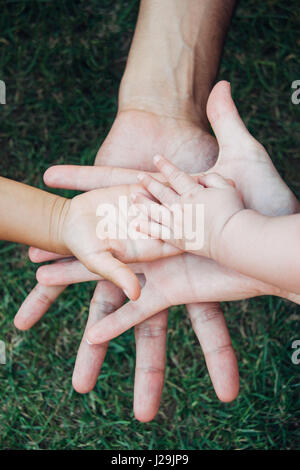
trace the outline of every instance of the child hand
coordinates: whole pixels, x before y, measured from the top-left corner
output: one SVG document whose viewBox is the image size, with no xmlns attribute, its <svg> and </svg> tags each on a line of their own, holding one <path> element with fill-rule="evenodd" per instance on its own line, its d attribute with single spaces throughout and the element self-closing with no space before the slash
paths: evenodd
<svg viewBox="0 0 300 470">
<path fill-rule="evenodd" d="M 160 202 L 162 206 L 140 193 L 133 196 L 138 208 L 151 220 L 143 220 L 137 223 L 136 229 L 154 238 L 166 241 L 181 250 L 208 257 L 216 258 L 223 230 L 228 221 L 238 212 L 244 209 L 243 203 L 232 181 L 225 179 L 217 173 L 198 174 L 196 179 L 179 170 L 177 167 L 161 156 L 156 156 L 153 161 L 161 173 L 166 179 L 170 186 L 168 187 L 146 174 L 141 174 L 137 177 L 146 190 Z"/>
<path fill-rule="evenodd" d="M 167 256 L 178 254 L 179 250 L 159 240 L 147 240 L 139 233 L 130 232 L 130 219 L 128 211 L 130 207 L 130 194 L 132 190 L 137 190 L 141 187 L 130 185 L 90 191 L 75 197 L 69 202 L 63 220 L 60 225 L 60 237 L 69 251 L 80 260 L 89 270 L 110 280 L 123 289 L 126 295 L 134 301 L 140 296 L 140 286 L 137 277 L 124 262 L 148 261 Z M 111 209 L 107 217 L 114 214 L 115 220 L 107 220 L 114 232 L 105 232 L 104 225 L 99 225 L 100 208 Z"/>
</svg>

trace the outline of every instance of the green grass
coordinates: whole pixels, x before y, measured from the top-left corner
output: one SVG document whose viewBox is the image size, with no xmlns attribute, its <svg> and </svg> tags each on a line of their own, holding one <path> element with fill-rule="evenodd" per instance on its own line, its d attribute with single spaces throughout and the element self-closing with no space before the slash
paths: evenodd
<svg viewBox="0 0 300 470">
<path fill-rule="evenodd" d="M 133 418 L 132 408 L 135 349 L 131 330 L 111 343 L 101 376 L 94 391 L 85 396 L 78 395 L 71 387 L 71 375 L 80 338 L 87 316 L 93 284 L 73 286 L 58 300 L 44 320 L 29 332 L 22 333 L 15 330 L 12 323 L 15 312 L 35 282 L 35 268 L 28 262 L 25 248 L 1 243 L 0 248 L 0 338 L 7 343 L 8 363 L 0 368 L 0 448 L 27 449 L 288 449 L 300 448 L 299 411 L 300 367 L 291 363 L 291 342 L 300 337 L 299 307 L 280 299 L 267 297 L 225 304 L 224 309 L 239 361 L 241 380 L 240 397 L 232 404 L 220 404 L 215 396 L 196 339 L 181 308 L 174 308 L 169 323 L 166 381 L 160 412 L 152 423 L 142 425 Z M 0 106 L 0 167 L 2 175 L 42 187 L 42 172 L 53 163 L 92 163 L 97 149 L 111 125 L 116 109 L 118 88 L 134 27 L 138 5 L 136 0 L 119 1 L 95 0 L 73 2 L 64 0 L 47 2 L 21 1 L 7 2 L 1 6 L 0 25 L 0 76 L 7 84 L 7 106 Z M 300 106 L 291 105 L 291 82 L 299 78 L 299 14 L 298 1 L 271 0 L 263 2 L 241 0 L 228 36 L 219 76 L 231 81 L 236 102 L 251 131 L 268 148 L 279 171 L 296 193 L 300 197 L 298 137 Z"/>
</svg>

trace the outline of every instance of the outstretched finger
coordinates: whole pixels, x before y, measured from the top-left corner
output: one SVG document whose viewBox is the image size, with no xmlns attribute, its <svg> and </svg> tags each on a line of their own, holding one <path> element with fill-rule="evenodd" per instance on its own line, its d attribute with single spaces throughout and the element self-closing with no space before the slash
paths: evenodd
<svg viewBox="0 0 300 470">
<path fill-rule="evenodd" d="M 48 168 L 44 174 L 44 182 L 50 187 L 86 191 L 125 184 L 136 184 L 137 176 L 141 171 L 128 169 L 104 166 L 98 166 L 62 165 L 57 165 Z M 148 173 L 156 179 L 161 180 L 165 179 L 158 173 Z"/>
<path fill-rule="evenodd" d="M 238 112 L 231 95 L 230 83 L 225 81 L 219 81 L 214 87 L 209 96 L 207 104 L 207 114 L 209 121 L 216 136 L 220 149 L 227 147 L 232 149 L 234 145 L 239 147 L 249 140 L 253 141 L 253 138 L 247 129 Z"/>
<path fill-rule="evenodd" d="M 228 402 L 233 400 L 237 397 L 239 390 L 239 376 L 238 365 L 235 353 L 233 349 L 225 319 L 219 303 L 213 302 L 207 302 L 205 303 L 197 303 L 187 305 L 187 309 L 193 328 L 202 348 L 210 377 L 216 393 L 219 399 L 224 402 Z"/>
<path fill-rule="evenodd" d="M 46 251 L 38 248 L 32 247 L 30 247 L 28 251 L 28 255 L 30 260 L 35 263 L 42 263 L 42 262 L 58 260 L 62 259 L 66 259 L 66 256 L 61 255 L 56 253 Z"/>
<path fill-rule="evenodd" d="M 14 323 L 16 327 L 21 330 L 28 330 L 41 319 L 61 293 L 67 288 L 67 284 L 58 286 L 44 286 L 38 283 L 26 298 L 20 307 L 14 319 Z"/>
<path fill-rule="evenodd" d="M 119 308 L 126 299 L 122 291 L 109 281 L 98 281 L 93 297 L 90 304 L 89 315 L 87 323 L 78 352 L 74 369 L 72 382 L 75 390 L 80 393 L 88 393 L 94 388 L 101 370 L 106 354 L 109 342 L 92 346 L 87 343 L 86 338 L 86 334 L 89 328 L 108 315 Z"/>
<path fill-rule="evenodd" d="M 142 422 L 149 422 L 155 417 L 158 411 L 163 389 L 166 358 L 166 347 L 167 331 L 168 311 L 164 310 L 135 327 L 136 351 L 136 366 L 134 392 L 134 412 L 136 419 Z"/>
<path fill-rule="evenodd" d="M 89 271 L 81 262 L 74 258 L 69 260 L 63 261 L 60 263 L 56 263 L 44 265 L 38 268 L 36 275 L 37 280 L 41 285 L 46 286 L 64 286 L 68 284 L 78 283 L 91 281 L 95 281 L 103 279 L 102 277 L 96 274 Z"/>
</svg>

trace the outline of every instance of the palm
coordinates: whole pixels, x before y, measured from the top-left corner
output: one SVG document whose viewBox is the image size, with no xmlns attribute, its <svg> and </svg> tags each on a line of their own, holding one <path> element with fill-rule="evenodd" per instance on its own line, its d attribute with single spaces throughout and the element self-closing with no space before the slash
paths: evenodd
<svg viewBox="0 0 300 470">
<path fill-rule="evenodd" d="M 210 135 L 187 121 L 181 121 L 140 111 L 125 111 L 118 115 L 108 136 L 101 147 L 96 158 L 95 164 L 121 167 L 149 171 L 154 171 L 152 157 L 157 153 L 161 153 L 185 171 L 192 173 L 202 172 L 210 168 L 228 178 L 234 179 L 237 183 L 238 188 L 243 188 L 243 195 L 246 205 L 265 214 L 274 215 L 291 213 L 295 211 L 298 206 L 296 199 L 285 183 L 281 179 L 265 149 L 253 138 L 248 133 L 248 139 L 241 141 L 232 138 L 230 145 L 224 148 L 221 147 L 217 162 L 215 163 L 218 149 L 215 139 Z"/>
<path fill-rule="evenodd" d="M 231 148 L 222 149 L 217 162 L 211 171 L 215 171 L 228 178 L 233 179 L 236 183 L 237 188 L 241 190 L 246 207 L 254 209 L 266 215 L 280 215 L 294 213 L 298 205 L 296 198 L 287 186 L 279 176 L 270 158 L 264 148 L 256 141 L 249 140 L 243 147 L 237 147 L 234 142 Z"/>
<path fill-rule="evenodd" d="M 152 157 L 157 153 L 162 153 L 185 171 L 192 172 L 204 171 L 211 167 L 215 161 L 217 153 L 217 147 L 215 139 L 207 132 L 203 131 L 194 124 L 188 122 L 141 111 L 130 110 L 119 112 L 110 132 L 97 154 L 95 164 L 136 169 L 147 171 L 153 171 Z"/>
<path fill-rule="evenodd" d="M 228 82 L 219 82 L 215 87 L 210 96 L 207 105 L 207 114 L 217 137 L 220 149 L 216 164 L 210 171 L 215 171 L 227 178 L 231 178 L 235 181 L 237 188 L 241 191 L 246 207 L 253 209 L 270 216 L 287 214 L 295 212 L 298 208 L 298 203 L 295 197 L 278 173 L 265 149 L 248 131 L 240 117 L 231 97 L 230 88 Z"/>
<path fill-rule="evenodd" d="M 117 268 L 122 267 L 118 260 L 127 262 L 148 261 L 173 255 L 180 252 L 168 244 L 159 240 L 149 239 L 144 239 L 143 235 L 135 231 L 130 231 L 130 224 L 136 217 L 135 213 L 130 214 L 130 194 L 144 190 L 138 185 L 120 185 L 86 192 L 72 199 L 64 223 L 64 241 L 74 255 L 93 271 L 104 275 L 100 264 L 107 265 L 107 260 Z M 99 207 L 105 207 L 102 225 L 95 216 Z M 117 260 L 111 257 L 110 253 L 116 256 Z M 128 269 L 123 264 L 124 270 Z"/>
</svg>

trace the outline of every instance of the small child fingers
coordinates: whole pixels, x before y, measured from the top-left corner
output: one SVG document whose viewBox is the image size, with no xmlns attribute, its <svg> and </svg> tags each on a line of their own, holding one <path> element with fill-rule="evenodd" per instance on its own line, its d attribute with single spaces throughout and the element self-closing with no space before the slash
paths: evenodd
<svg viewBox="0 0 300 470">
<path fill-rule="evenodd" d="M 134 207 L 136 207 L 138 211 L 142 212 L 145 215 L 150 219 L 159 223 L 169 226 L 171 223 L 171 214 L 170 210 L 166 208 L 166 207 L 152 201 L 140 192 L 136 194 L 132 194 L 131 198 L 134 203 Z"/>
<path fill-rule="evenodd" d="M 205 174 L 201 174 L 197 175 L 197 179 L 201 184 L 207 188 L 223 189 L 232 186 L 232 183 L 231 183 L 220 175 L 221 174 L 215 173 L 207 173 Z"/>
<path fill-rule="evenodd" d="M 170 184 L 173 189 L 180 195 L 192 190 L 197 186 L 198 186 L 193 177 L 187 174 L 179 169 L 173 164 L 165 158 L 157 154 L 153 159 L 155 164 L 160 171 Z"/>
<path fill-rule="evenodd" d="M 157 200 L 166 206 L 169 207 L 178 202 L 178 196 L 175 191 L 151 177 L 152 176 L 142 173 L 137 176 L 140 184 L 147 189 L 149 193 L 153 195 Z"/>
<path fill-rule="evenodd" d="M 137 231 L 147 234 L 150 237 L 155 239 L 164 240 L 169 240 L 173 237 L 171 237 L 172 233 L 169 227 L 164 226 L 156 222 L 152 221 L 141 221 L 137 222 L 135 227 Z"/>
</svg>

